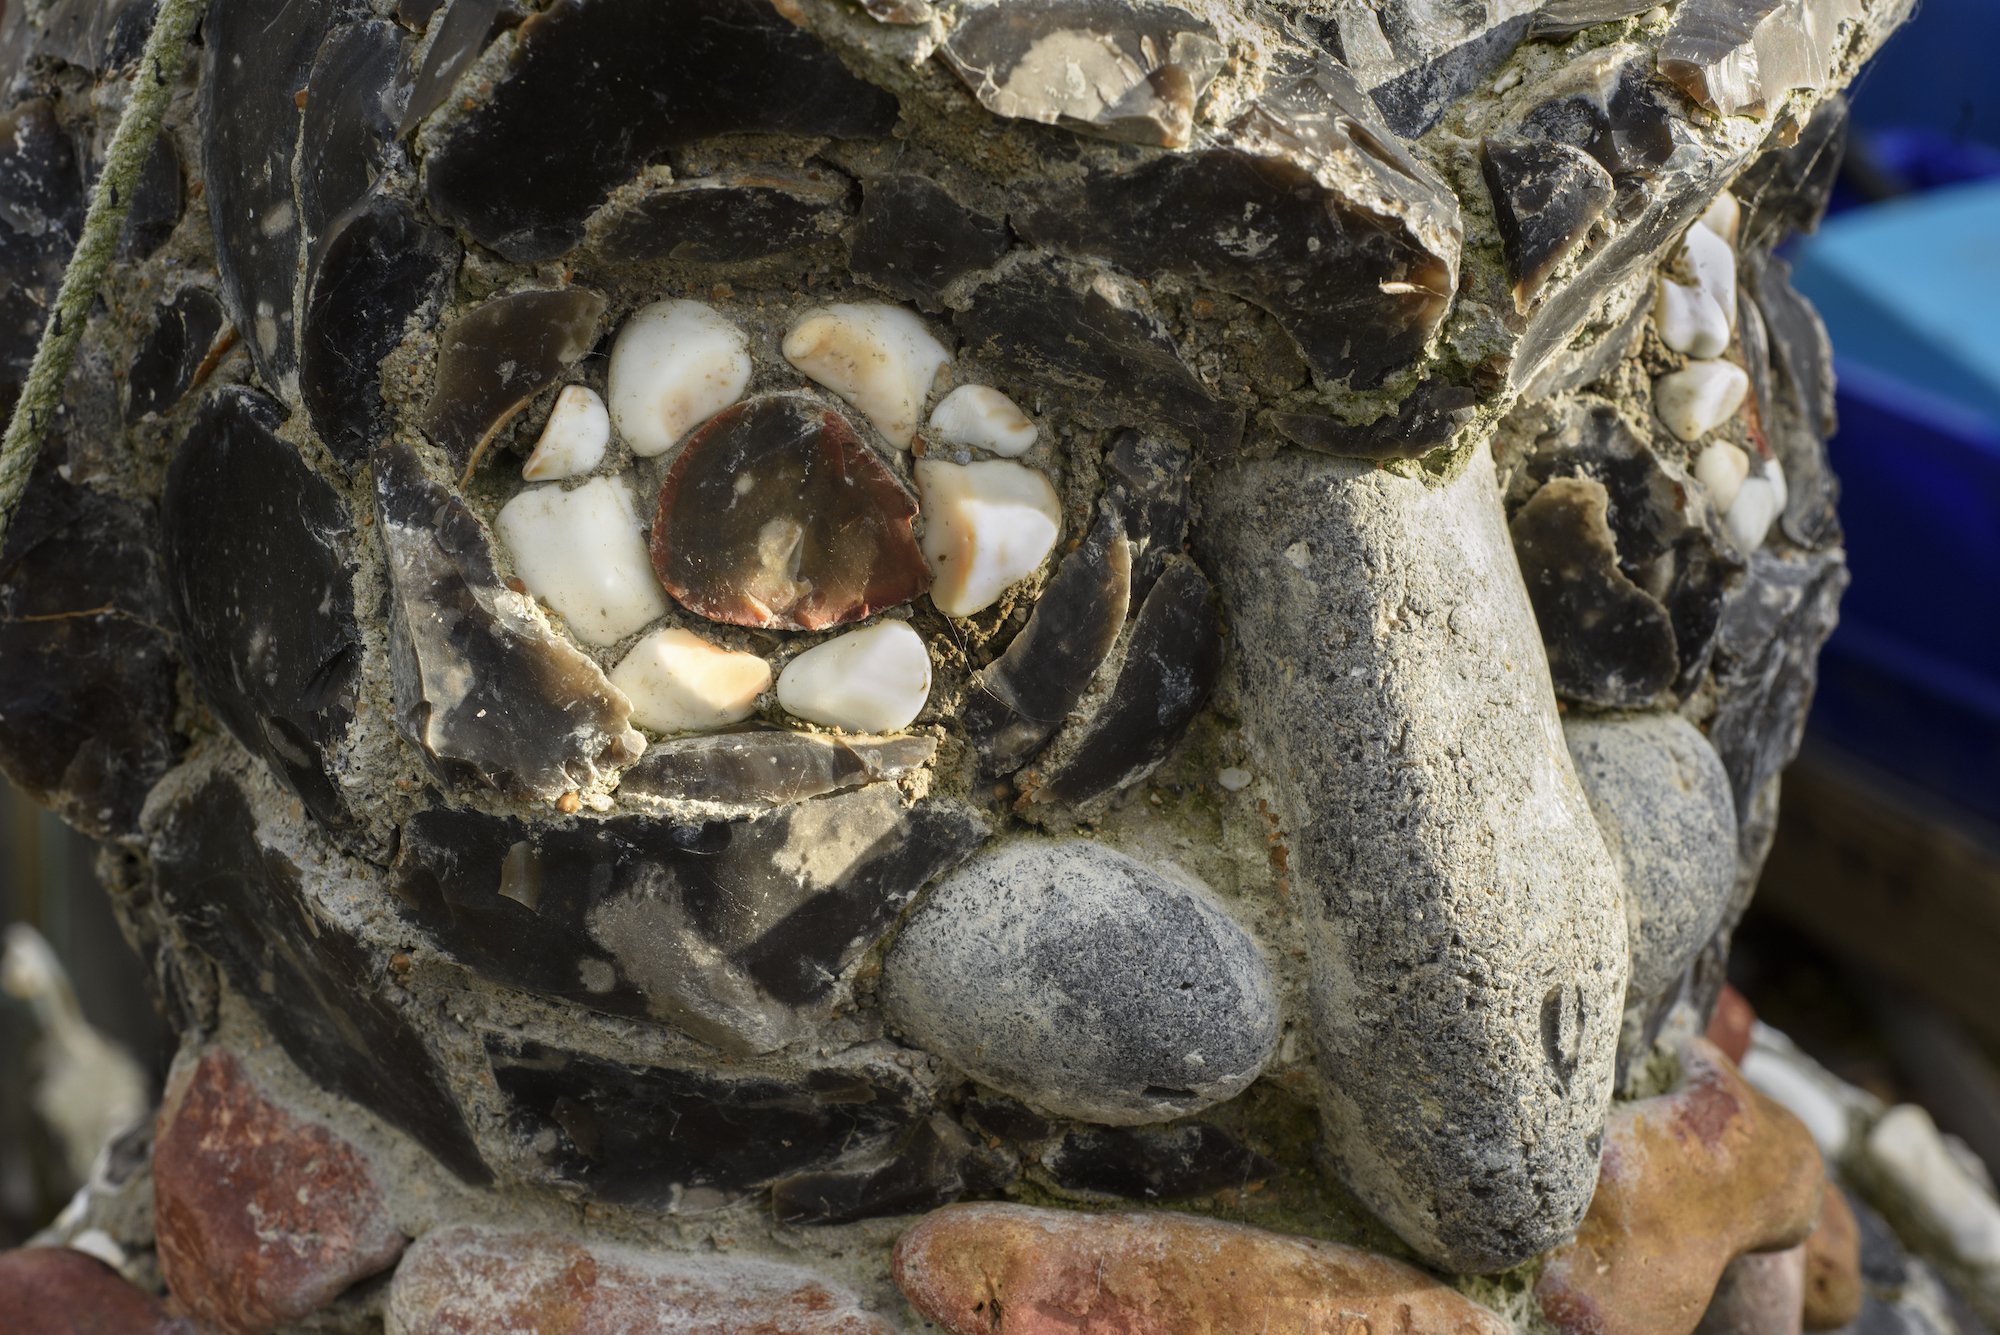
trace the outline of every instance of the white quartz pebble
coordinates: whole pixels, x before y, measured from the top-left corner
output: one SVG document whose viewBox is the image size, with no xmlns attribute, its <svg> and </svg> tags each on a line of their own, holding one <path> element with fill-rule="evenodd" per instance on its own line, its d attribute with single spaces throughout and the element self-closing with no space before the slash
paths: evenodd
<svg viewBox="0 0 2000 1335">
<path fill-rule="evenodd" d="M 1706 446 L 1695 460 L 1694 469 L 1695 477 L 1707 491 L 1715 511 L 1721 515 L 1728 511 L 1749 474 L 1750 463 L 1748 454 L 1739 446 L 1729 441 L 1715 441 Z"/>
<path fill-rule="evenodd" d="M 522 468 L 522 478 L 531 481 L 559 480 L 590 471 L 601 461 L 609 441 L 610 423 L 607 408 L 598 394 L 587 386 L 569 385 L 560 392 L 531 455 Z"/>
<path fill-rule="evenodd" d="M 576 636 L 596 646 L 612 644 L 668 611 L 665 594 L 653 571 L 630 490 L 621 479 L 598 477 L 568 492 L 553 484 L 527 488 L 508 501 L 496 515 L 495 528 L 511 557 L 518 576 L 535 595 L 563 616 Z"/>
<path fill-rule="evenodd" d="M 961 464 L 926 458 L 914 466 L 924 525 L 921 548 L 935 579 L 930 590 L 933 603 L 948 616 L 966 617 L 994 604 L 1008 587 L 1033 573 L 1051 551 L 1061 531 L 1061 507 L 1053 486 L 1042 473 L 1012 461 L 992 460 Z"/>
<path fill-rule="evenodd" d="M 1750 387 L 1746 371 L 1732 362 L 1720 360 L 1691 361 L 1685 368 L 1659 377 L 1654 381 L 1654 404 L 1657 415 L 1679 439 L 1690 443 L 1732 419 L 1740 408 Z"/>
<path fill-rule="evenodd" d="M 772 673 L 768 663 L 756 654 L 724 649 L 683 628 L 661 628 L 640 639 L 610 675 L 610 681 L 632 701 L 632 720 L 641 726 L 664 732 L 710 729 L 742 721 L 753 713 L 757 697 L 771 687 Z"/>
<path fill-rule="evenodd" d="M 1724 516 L 1725 526 L 1739 549 L 1746 554 L 1756 551 L 1763 545 L 1771 526 L 1780 512 L 1781 504 L 1770 480 L 1762 476 L 1754 476 L 1745 480 Z"/>
<path fill-rule="evenodd" d="M 917 316 L 899 307 L 876 303 L 836 305 L 807 314 L 787 333 L 782 346 L 783 355 L 799 371 L 834 392 L 860 411 L 893 446 L 907 448 L 917 429 L 931 386 L 951 355 Z"/>
<path fill-rule="evenodd" d="M 1730 243 L 1697 221 L 1685 235 L 1683 254 L 1699 289 L 1711 297 L 1722 311 L 1730 331 L 1735 329 L 1737 309 L 1737 282 L 1735 253 Z"/>
<path fill-rule="evenodd" d="M 935 407 L 928 425 L 934 440 L 943 444 L 979 449 L 1008 458 L 1018 457 L 1032 447 L 1037 437 L 1037 427 L 1013 401 L 995 389 L 982 385 L 964 385 L 952 391 Z"/>
<path fill-rule="evenodd" d="M 1704 290 L 1662 277 L 1658 281 L 1653 317 L 1655 328 L 1662 342 L 1671 350 L 1696 358 L 1715 358 L 1727 348 L 1730 335 L 1729 321 L 1712 296 Z"/>
<path fill-rule="evenodd" d="M 1920 1108 L 1906 1104 L 1891 1109 L 1871 1129 L 1865 1142 L 1869 1159 L 1925 1233 L 1944 1243 L 1953 1260 L 1979 1269 L 2000 1268 L 2000 1205 L 1956 1160 L 1928 1114 Z"/>
<path fill-rule="evenodd" d="M 811 648 L 792 660 L 779 675 L 776 690 L 780 705 L 795 716 L 824 725 L 860 732 L 895 732 L 907 726 L 921 712 L 930 692 L 931 668 L 928 651 L 917 633 L 902 621 L 888 620 L 841 635 Z"/>
<path fill-rule="evenodd" d="M 668 450 L 687 432 L 741 398 L 752 375 L 752 363 L 747 336 L 724 316 L 700 302 L 667 299 L 641 308 L 629 317 L 614 341 L 608 369 L 609 412 L 621 438 L 637 456 L 656 456 Z"/>
<path fill-rule="evenodd" d="M 1739 202 L 1731 191 L 1725 190 L 1716 196 L 1698 220 L 1701 225 L 1733 245 L 1736 241 L 1741 211 Z"/>
</svg>

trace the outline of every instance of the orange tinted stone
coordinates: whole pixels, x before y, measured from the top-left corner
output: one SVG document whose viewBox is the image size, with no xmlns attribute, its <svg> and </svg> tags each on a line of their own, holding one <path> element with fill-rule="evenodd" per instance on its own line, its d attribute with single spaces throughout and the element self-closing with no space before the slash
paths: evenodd
<svg viewBox="0 0 2000 1335">
<path fill-rule="evenodd" d="M 1860 1263 L 1859 1226 L 1844 1193 L 1828 1184 L 1813 1231 L 1805 1243 L 1805 1285 L 1803 1323 L 1807 1331 L 1837 1330 L 1856 1320 L 1861 1310 L 1864 1294 Z"/>
</svg>

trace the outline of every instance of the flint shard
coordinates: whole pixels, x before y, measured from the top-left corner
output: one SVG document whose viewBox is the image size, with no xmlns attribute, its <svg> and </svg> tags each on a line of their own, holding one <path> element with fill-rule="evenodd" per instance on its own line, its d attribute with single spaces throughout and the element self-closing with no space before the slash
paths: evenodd
<svg viewBox="0 0 2000 1335">
<path fill-rule="evenodd" d="M 1617 874 L 1567 757 L 1535 620 L 1511 553 L 1490 457 L 1483 449 L 1448 483 L 1415 479 L 1297 452 L 1242 464 L 1218 477 L 1206 506 L 1217 571 L 1231 609 L 1246 724 L 1264 755 L 1302 903 L 1319 906 L 1308 922 L 1311 1003 L 1328 1146 L 1345 1183 L 1430 1263 L 1459 1274 L 1504 1270 L 1562 1241 L 1586 1211 L 1597 1174 L 1596 1142 L 1610 1097 L 1627 967 L 1626 927 Z"/>
</svg>

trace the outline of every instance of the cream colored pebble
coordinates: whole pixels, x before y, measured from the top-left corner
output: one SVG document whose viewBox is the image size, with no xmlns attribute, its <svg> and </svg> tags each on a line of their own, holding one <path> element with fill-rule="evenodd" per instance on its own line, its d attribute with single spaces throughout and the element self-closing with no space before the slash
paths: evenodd
<svg viewBox="0 0 2000 1335">
<path fill-rule="evenodd" d="M 724 649 L 683 628 L 659 628 L 640 639 L 611 673 L 609 681 L 631 700 L 633 722 L 660 732 L 706 730 L 740 722 L 753 714 L 757 698 L 772 686 L 772 672 L 768 663 L 756 654 Z"/>
<path fill-rule="evenodd" d="M 1693 442 L 1732 419 L 1740 409 L 1750 388 L 1746 371 L 1732 362 L 1720 360 L 1693 361 L 1684 368 L 1657 378 L 1654 383 L 1654 405 L 1657 415 L 1681 441 Z"/>
<path fill-rule="evenodd" d="M 776 683 L 777 698 L 783 709 L 804 720 L 857 732 L 896 732 L 908 726 L 923 709 L 931 687 L 930 656 L 920 636 L 905 622 L 888 620 L 837 636 L 805 651 L 785 666 Z"/>
<path fill-rule="evenodd" d="M 595 391 L 584 385 L 569 385 L 560 392 L 529 459 L 522 468 L 522 478 L 531 481 L 559 480 L 591 471 L 602 460 L 610 437 L 610 422 L 606 405 Z"/>
<path fill-rule="evenodd" d="M 933 409 L 928 426 L 934 443 L 981 450 L 1012 459 L 1026 453 L 1035 443 L 1038 433 L 1035 423 L 1007 396 L 989 386 L 969 384 L 953 390 Z"/>
<path fill-rule="evenodd" d="M 609 413 L 619 435 L 634 454 L 649 457 L 666 452 L 696 426 L 743 397 L 753 370 L 747 336 L 723 315 L 700 302 L 667 299 L 638 309 L 622 326 L 613 345 L 607 377 Z"/>
<path fill-rule="evenodd" d="M 906 449 L 915 434 L 936 375 L 950 359 L 949 351 L 916 315 L 899 307 L 879 303 L 839 304 L 808 313 L 785 336 L 782 353 L 796 369 L 837 394 L 862 413 L 891 444 Z"/>
<path fill-rule="evenodd" d="M 964 465 L 926 458 L 916 464 L 915 471 L 924 525 L 921 548 L 935 578 L 930 591 L 933 603 L 948 616 L 966 617 L 993 605 L 1010 586 L 1035 572 L 1051 550 L 1061 533 L 1061 506 L 1053 486 L 1040 472 L 1009 460 L 979 461 Z"/>
<path fill-rule="evenodd" d="M 569 491 L 552 484 L 528 487 L 508 501 L 496 515 L 495 530 L 511 557 L 518 576 L 535 595 L 564 617 L 573 633 L 590 644 L 609 646 L 667 612 L 666 596 L 653 572 L 632 494 L 623 479 L 599 477 Z"/>
</svg>

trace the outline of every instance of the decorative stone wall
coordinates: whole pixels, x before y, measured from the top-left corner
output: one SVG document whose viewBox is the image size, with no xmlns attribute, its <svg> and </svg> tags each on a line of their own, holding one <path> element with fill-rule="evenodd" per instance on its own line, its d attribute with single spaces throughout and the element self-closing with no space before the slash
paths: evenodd
<svg viewBox="0 0 2000 1335">
<path fill-rule="evenodd" d="M 39 471 L 0 559 L 0 762 L 105 848 L 104 876 L 185 1045 L 153 1147 L 151 1219 L 117 1240 L 156 1255 L 172 1313 L 222 1330 L 881 1331 L 1687 1331 L 1759 1301 L 1851 1319 L 1852 1258 L 1821 1237 L 1824 1171 L 1811 1136 L 1701 1037 L 1763 855 L 1845 573 L 1823 441 L 1834 425 L 1827 340 L 1771 247 L 1819 216 L 1841 147 L 1842 88 L 1909 0 L 1273 0 L 552 0 L 212 0 Z M 145 30 L 139 0 L 10 5 L 0 364 L 18 384 Z"/>
</svg>

